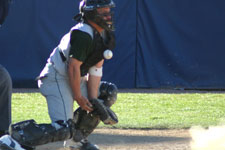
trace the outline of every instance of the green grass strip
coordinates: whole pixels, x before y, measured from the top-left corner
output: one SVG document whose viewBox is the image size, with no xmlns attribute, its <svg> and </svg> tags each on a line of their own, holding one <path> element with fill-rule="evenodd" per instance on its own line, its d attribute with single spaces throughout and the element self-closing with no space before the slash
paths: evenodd
<svg viewBox="0 0 225 150">
<path fill-rule="evenodd" d="M 119 128 L 152 129 L 180 129 L 189 128 L 193 126 L 198 126 L 207 127 L 222 124 L 225 117 L 225 94 L 200 93 L 180 94 L 166 94 L 152 93 L 148 94 L 126 93 L 119 93 L 117 102 L 111 107 L 117 114 L 119 119 L 119 123 L 112 128 Z M 44 97 L 39 93 L 13 93 L 12 100 L 12 119 L 13 123 L 24 120 L 35 119 L 39 123 L 50 123 L 50 119 L 49 119 L 46 101 Z M 112 127 L 110 126 L 106 126 L 101 123 L 99 127 Z M 77 108 L 76 103 L 73 107 Z"/>
</svg>

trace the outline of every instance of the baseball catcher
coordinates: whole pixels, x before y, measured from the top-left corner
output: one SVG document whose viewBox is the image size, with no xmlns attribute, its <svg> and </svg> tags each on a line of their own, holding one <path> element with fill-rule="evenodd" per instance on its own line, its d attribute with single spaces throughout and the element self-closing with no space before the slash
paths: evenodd
<svg viewBox="0 0 225 150">
<path fill-rule="evenodd" d="M 67 121 L 60 120 L 55 122 L 51 124 L 38 124 L 33 120 L 28 120 L 17 123 L 10 125 L 9 131 L 10 135 L 6 135 L 7 138 L 1 138 L 6 140 L 0 140 L 0 148 L 7 150 L 31 150 L 35 149 L 35 146 L 46 144 L 52 142 L 61 141 L 69 139 L 72 139 L 73 141 L 82 143 L 82 147 L 69 147 L 74 148 L 85 150 L 85 149 L 90 150 L 97 150 L 98 148 L 87 141 L 88 134 L 91 134 L 100 122 L 101 121 L 107 125 L 113 125 L 118 123 L 118 119 L 116 115 L 110 108 L 112 104 L 114 104 L 117 98 L 117 88 L 114 84 L 106 82 L 102 82 L 100 88 L 100 95 L 98 99 L 91 99 L 90 102 L 93 108 L 93 111 L 88 113 L 88 112 L 84 110 L 80 107 L 74 112 L 74 118 Z M 8 143 L 14 143 L 14 147 L 9 147 Z"/>
<path fill-rule="evenodd" d="M 101 82 L 103 71 L 104 57 L 103 53 L 107 50 L 113 50 L 115 47 L 115 42 L 113 16 L 112 10 L 115 6 L 114 0 L 81 0 L 79 9 L 81 11 L 74 18 L 78 23 L 70 29 L 68 33 L 63 36 L 60 42 L 52 52 L 49 57 L 45 66 L 37 79 L 41 94 L 46 98 L 48 106 L 48 111 L 52 124 L 38 124 L 33 120 L 24 121 L 10 125 L 10 135 L 6 135 L 0 138 L 0 148 L 5 149 L 16 150 L 33 149 L 35 146 L 57 141 L 65 141 L 64 147 L 77 148 L 81 150 L 98 150 L 99 148 L 95 145 L 90 143 L 87 138 L 93 131 L 101 121 L 106 124 L 112 125 L 118 122 L 118 119 L 115 113 L 109 108 L 115 103 L 117 96 L 117 89 L 116 85 L 108 82 Z M 74 111 L 74 100 L 80 107 Z M 77 142 L 79 143 L 79 147 L 77 147 Z"/>
</svg>

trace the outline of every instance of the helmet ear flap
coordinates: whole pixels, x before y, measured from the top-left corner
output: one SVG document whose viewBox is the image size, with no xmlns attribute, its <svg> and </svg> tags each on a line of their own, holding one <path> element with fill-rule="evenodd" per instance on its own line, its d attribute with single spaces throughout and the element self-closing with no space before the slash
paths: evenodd
<svg viewBox="0 0 225 150">
<path fill-rule="evenodd" d="M 95 21 L 93 22 L 97 22 L 94 20 L 96 20 L 97 12 L 96 8 L 95 10 L 85 12 L 83 15 L 84 18 L 90 20 Z"/>
</svg>

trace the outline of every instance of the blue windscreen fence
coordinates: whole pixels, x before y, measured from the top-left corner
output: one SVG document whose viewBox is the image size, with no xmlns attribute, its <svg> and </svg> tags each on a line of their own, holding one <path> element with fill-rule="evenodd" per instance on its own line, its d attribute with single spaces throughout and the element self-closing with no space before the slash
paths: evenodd
<svg viewBox="0 0 225 150">
<path fill-rule="evenodd" d="M 225 58 L 224 60 L 225 52 L 225 0 L 118 0 L 114 0 L 116 4 L 115 13 L 116 39 L 117 44 L 112 60 L 105 60 L 103 80 L 109 81 L 114 83 L 120 88 L 178 88 L 201 89 L 225 89 Z M 38 76 L 51 52 L 58 44 L 62 36 L 69 31 L 72 26 L 77 23 L 72 19 L 74 15 L 78 13 L 78 8 L 79 0 L 14 0 L 10 7 L 9 15 L 0 30 L 0 62 L 9 72 L 13 80 L 13 86 L 16 88 L 31 88 L 38 87 L 35 78 Z"/>
</svg>

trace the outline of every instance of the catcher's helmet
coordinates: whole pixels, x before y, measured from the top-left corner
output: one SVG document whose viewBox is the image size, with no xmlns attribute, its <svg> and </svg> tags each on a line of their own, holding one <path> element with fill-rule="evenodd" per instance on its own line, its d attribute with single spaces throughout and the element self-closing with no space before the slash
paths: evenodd
<svg viewBox="0 0 225 150">
<path fill-rule="evenodd" d="M 113 30 L 113 28 L 112 13 L 99 14 L 97 10 L 98 8 L 102 8 L 106 7 L 113 8 L 115 7 L 115 2 L 114 4 L 113 0 L 82 0 L 80 3 L 79 7 L 80 13 L 76 16 L 73 18 L 76 20 L 80 20 L 82 18 L 84 20 L 90 20 L 94 22 L 103 28 L 107 30 Z M 111 20 L 104 20 L 103 17 L 105 16 L 111 16 L 110 19 Z"/>
</svg>

